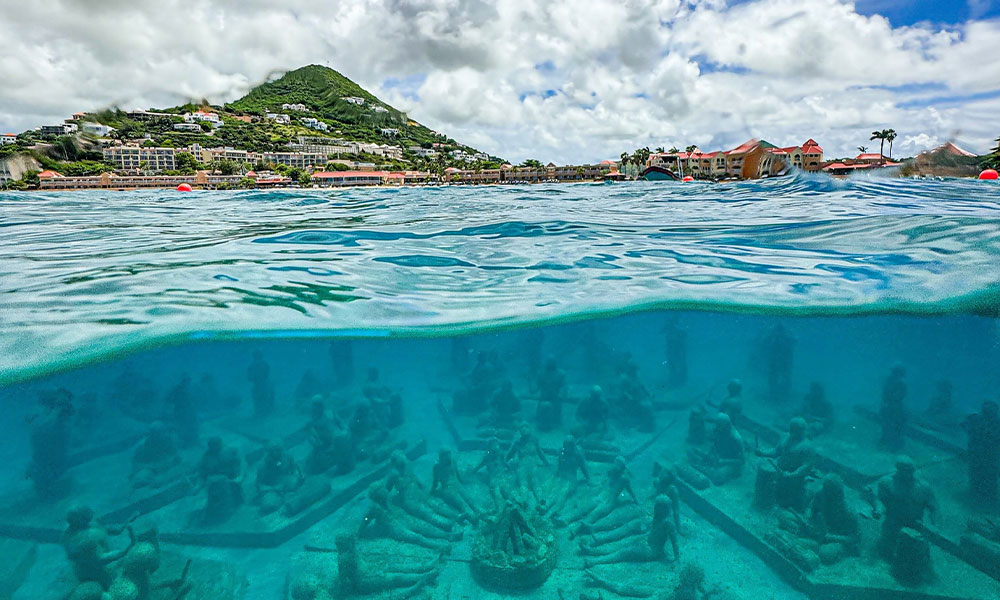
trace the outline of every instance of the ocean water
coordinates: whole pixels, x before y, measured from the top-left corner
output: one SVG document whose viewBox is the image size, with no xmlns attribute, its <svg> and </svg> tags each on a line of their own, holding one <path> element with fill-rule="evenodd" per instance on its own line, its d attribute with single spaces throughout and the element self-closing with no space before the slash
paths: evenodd
<svg viewBox="0 0 1000 600">
<path fill-rule="evenodd" d="M 701 598 L 997 598 L 1000 591 L 1000 502 L 995 495 L 1000 457 L 1000 426 L 983 402 L 1000 400 L 1000 185 L 962 180 L 833 179 L 799 175 L 767 181 L 711 185 L 655 183 L 178 193 L 172 191 L 0 194 L 0 553 L 0 598 L 191 598 Z M 82 505 L 93 509 L 94 521 L 73 527 Z M 805 419 L 804 438 L 785 439 Z"/>
</svg>

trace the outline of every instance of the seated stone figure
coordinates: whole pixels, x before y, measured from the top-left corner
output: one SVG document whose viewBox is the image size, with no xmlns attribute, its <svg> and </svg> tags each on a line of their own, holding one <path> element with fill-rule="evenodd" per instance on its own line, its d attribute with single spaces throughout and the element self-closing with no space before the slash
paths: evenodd
<svg viewBox="0 0 1000 600">
<path fill-rule="evenodd" d="M 368 510 L 361 522 L 358 532 L 359 537 L 378 538 L 387 538 L 416 545 L 439 552 L 446 552 L 449 547 L 447 543 L 461 539 L 461 532 L 457 531 L 448 533 L 411 518 L 398 508 L 390 504 L 388 492 L 383 484 L 377 482 L 368 488 L 368 496 L 370 501 Z"/>
<path fill-rule="evenodd" d="M 589 527 L 608 516 L 616 509 L 627 504 L 639 504 L 631 482 L 631 478 L 625 459 L 619 455 L 609 469 L 606 482 L 602 488 L 602 493 L 592 502 L 584 503 L 582 509 L 568 519 L 573 523 L 579 523 Z"/>
<path fill-rule="evenodd" d="M 69 456 L 71 433 L 71 423 L 75 410 L 72 402 L 73 394 L 62 387 L 57 390 L 44 392 L 39 395 L 39 405 L 43 413 L 35 419 L 29 435 L 32 459 L 27 474 L 32 480 L 37 497 L 43 501 L 52 501 L 63 497 L 70 491 L 71 483 L 68 471 L 70 467 Z"/>
<path fill-rule="evenodd" d="M 135 535 L 135 544 L 128 551 L 121 561 L 121 572 L 109 589 L 110 600 L 132 599 L 137 600 L 152 600 L 156 598 L 184 598 L 191 586 L 186 577 L 192 561 L 189 560 L 178 578 L 153 582 L 153 575 L 160 567 L 160 547 L 157 530 L 153 527 Z M 169 590 L 165 595 L 159 590 Z"/>
<path fill-rule="evenodd" d="M 558 368 L 555 358 L 549 357 L 537 380 L 539 399 L 536 413 L 537 425 L 540 431 L 550 431 L 560 426 L 562 422 L 562 406 L 565 400 L 566 392 L 566 377 L 564 372 Z"/>
<path fill-rule="evenodd" d="M 801 513 L 806 509 L 806 477 L 811 473 L 815 460 L 815 454 L 806 436 L 807 425 L 804 419 L 796 417 L 791 420 L 787 436 L 771 451 L 755 451 L 757 456 L 774 459 L 774 461 L 763 463 L 759 468 L 756 488 L 755 507 L 762 509 L 768 508 L 772 502 L 781 508 L 788 509 Z"/>
<path fill-rule="evenodd" d="M 439 452 L 438 459 L 432 470 L 432 482 L 430 490 L 431 495 L 439 499 L 454 510 L 467 515 L 481 518 L 483 512 L 478 509 L 473 499 L 466 493 L 463 480 L 451 450 L 443 447 Z"/>
<path fill-rule="evenodd" d="M 254 503 L 258 506 L 261 515 L 270 514 L 278 510 L 284 505 L 286 497 L 296 491 L 302 485 L 304 478 L 293 457 L 278 444 L 271 444 L 267 448 L 258 466 L 255 480 L 256 492 Z"/>
<path fill-rule="evenodd" d="M 578 404 L 576 416 L 579 426 L 576 433 L 579 439 L 594 438 L 599 439 L 605 437 L 608 432 L 608 419 L 610 411 L 608 404 L 604 398 L 602 388 L 596 385 L 591 388 L 589 395 Z"/>
<path fill-rule="evenodd" d="M 200 514 L 201 520 L 207 524 L 215 524 L 228 520 L 244 502 L 242 483 L 242 461 L 236 449 L 224 447 L 221 437 L 213 437 L 208 440 L 208 447 L 199 462 L 197 474 L 199 485 L 205 492 L 205 504 Z"/>
<path fill-rule="evenodd" d="M 321 401 L 315 400 L 312 405 L 310 420 L 306 427 L 311 446 L 311 450 L 305 461 L 305 471 L 311 475 L 322 474 L 332 470 L 335 474 L 342 475 L 350 472 L 354 469 L 357 458 L 356 449 L 350 433 L 339 420 L 327 418 L 325 408 Z"/>
<path fill-rule="evenodd" d="M 499 429 L 512 429 L 517 422 L 520 416 L 521 404 L 519 399 L 514 392 L 512 382 L 506 379 L 490 400 L 490 416 L 489 421 L 492 426 Z"/>
<path fill-rule="evenodd" d="M 679 559 L 679 548 L 676 528 L 674 526 L 672 500 L 665 496 L 659 496 L 654 501 L 653 513 L 646 536 L 626 538 L 615 544 L 588 547 L 587 556 L 584 561 L 587 568 L 600 564 L 612 564 L 626 562 L 649 562 L 660 561 L 666 558 L 666 542 L 671 542 L 674 562 Z"/>
<path fill-rule="evenodd" d="M 728 415 L 733 422 L 737 421 L 742 415 L 743 406 L 742 395 L 743 385 L 739 379 L 733 379 L 727 385 L 727 395 L 721 402 L 719 406 L 719 411 Z"/>
<path fill-rule="evenodd" d="M 390 458 L 390 469 L 383 484 L 390 495 L 390 502 L 411 517 L 443 531 L 450 532 L 456 520 L 463 516 L 461 511 L 456 510 L 429 494 L 425 487 L 413 473 L 408 459 L 402 451 L 397 450 L 393 452 Z"/>
<path fill-rule="evenodd" d="M 717 413 L 711 436 L 711 444 L 707 452 L 695 447 L 688 448 L 688 458 L 691 466 L 705 475 L 714 485 L 721 485 L 741 475 L 745 460 L 745 450 L 742 438 L 734 427 L 730 417 L 724 413 Z"/>
<path fill-rule="evenodd" d="M 376 568 L 365 568 L 357 552 L 357 539 L 354 535 L 343 533 L 336 537 L 335 543 L 338 555 L 337 560 L 338 565 L 336 587 L 339 597 L 390 593 L 397 590 L 406 592 L 401 597 L 411 597 L 435 582 L 439 569 L 440 560 L 429 564 L 408 566 L 405 562 L 395 561 L 385 564 L 381 564 Z"/>
<path fill-rule="evenodd" d="M 849 507 L 845 497 L 843 480 L 835 474 L 829 474 L 824 477 L 821 489 L 811 500 L 806 516 L 807 534 L 820 545 L 818 554 L 823 564 L 832 564 L 846 556 L 859 554 L 861 534 L 857 513 Z"/>
<path fill-rule="evenodd" d="M 456 414 L 464 416 L 473 416 L 482 414 L 488 407 L 487 402 L 493 397 L 500 385 L 503 371 L 498 358 L 494 353 L 480 352 L 477 356 L 477 362 L 470 374 L 466 376 L 465 387 L 454 394 L 453 401 L 453 409 Z"/>
<path fill-rule="evenodd" d="M 103 589 L 108 589 L 112 582 L 111 566 L 125 556 L 135 543 L 134 535 L 129 527 L 130 541 L 128 546 L 120 550 L 111 550 L 109 537 L 120 535 L 127 527 L 113 529 L 101 527 L 94 523 L 94 511 L 88 507 L 77 505 L 69 510 L 66 517 L 67 527 L 62 536 L 62 546 L 71 563 L 75 577 L 79 583 L 95 582 Z"/>
<path fill-rule="evenodd" d="M 628 584 L 616 579 L 602 577 L 590 569 L 585 570 L 586 586 L 599 588 L 609 591 L 616 595 L 633 598 L 650 598 L 655 596 L 659 600 L 706 600 L 718 592 L 717 588 L 707 590 L 704 585 L 705 575 L 704 570 L 696 564 L 690 563 L 684 565 L 679 574 L 677 583 L 670 592 L 657 595 L 658 590 L 651 587 Z M 581 600 L 586 597 L 581 594 Z"/>
<path fill-rule="evenodd" d="M 133 454 L 130 479 L 134 488 L 141 488 L 165 483 L 174 467 L 180 464 L 181 459 L 174 435 L 160 422 L 155 422 L 141 443 L 136 448 Z"/>
<path fill-rule="evenodd" d="M 825 389 L 820 382 L 811 382 L 809 391 L 803 399 L 801 414 L 807 425 L 807 433 L 810 438 L 815 437 L 825 432 L 832 426 L 834 419 L 834 413 L 833 404 L 826 398 Z"/>
<path fill-rule="evenodd" d="M 548 497 L 554 498 L 545 511 L 549 514 L 557 515 L 562 511 L 574 495 L 580 492 L 584 484 L 588 484 L 591 482 L 586 459 L 576 440 L 572 434 L 566 437 L 560 450 L 558 457 L 555 476 L 550 486 Z"/>
<path fill-rule="evenodd" d="M 676 471 L 673 467 L 663 465 L 657 460 L 653 465 L 652 471 L 654 484 L 653 487 L 653 493 L 654 497 L 664 496 L 670 499 L 672 507 L 672 512 L 674 520 L 674 526 L 678 533 L 681 531 L 680 519 L 680 501 L 679 492 L 677 487 L 678 479 Z"/>
</svg>

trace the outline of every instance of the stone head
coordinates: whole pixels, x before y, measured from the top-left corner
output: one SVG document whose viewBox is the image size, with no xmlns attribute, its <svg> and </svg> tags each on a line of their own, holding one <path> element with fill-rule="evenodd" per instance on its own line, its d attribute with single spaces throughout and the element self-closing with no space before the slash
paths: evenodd
<svg viewBox="0 0 1000 600">
<path fill-rule="evenodd" d="M 792 439 L 801 439 L 805 437 L 807 427 L 806 422 L 802 417 L 794 417 L 789 424 L 789 434 Z"/>
<path fill-rule="evenodd" d="M 90 525 L 94 517 L 94 511 L 89 507 L 82 505 L 75 505 L 68 510 L 66 517 L 66 521 L 71 528 L 77 529 L 81 529 Z"/>
<path fill-rule="evenodd" d="M 727 391 L 731 397 L 741 395 L 743 385 L 740 379 L 732 379 L 727 385 Z"/>
</svg>

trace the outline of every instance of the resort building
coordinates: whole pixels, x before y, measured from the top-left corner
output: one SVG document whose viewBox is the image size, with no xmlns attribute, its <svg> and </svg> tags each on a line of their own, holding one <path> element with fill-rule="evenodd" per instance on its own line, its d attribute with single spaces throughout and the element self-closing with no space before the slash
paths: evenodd
<svg viewBox="0 0 1000 600">
<path fill-rule="evenodd" d="M 98 137 L 106 137 L 115 129 L 109 126 L 94 122 L 84 122 L 79 125 L 80 132 Z"/>
<path fill-rule="evenodd" d="M 325 132 L 329 130 L 328 124 L 324 122 L 314 118 L 306 117 L 299 120 L 305 126 L 309 128 Z"/>
<path fill-rule="evenodd" d="M 76 132 L 78 129 L 77 125 L 72 123 L 62 123 L 64 124 L 52 125 L 48 125 L 40 127 L 39 132 L 44 136 L 58 136 L 70 134 Z"/>
<path fill-rule="evenodd" d="M 364 105 L 365 101 L 363 98 L 357 97 L 343 97 L 342 99 L 347 102 L 360 106 Z"/>
<path fill-rule="evenodd" d="M 200 123 L 189 123 L 176 123 L 172 126 L 174 130 L 182 131 L 201 132 L 202 130 Z"/>
<path fill-rule="evenodd" d="M 419 146 L 410 146 L 407 150 L 417 156 L 424 158 L 435 158 L 439 153 L 431 149 L 423 148 Z"/>
<path fill-rule="evenodd" d="M 381 128 L 380 131 L 383 136 L 392 137 L 398 136 L 400 132 L 398 128 Z"/>
<path fill-rule="evenodd" d="M 386 113 L 389 111 L 385 107 L 377 105 L 373 107 L 374 112 L 377 113 Z"/>
<path fill-rule="evenodd" d="M 0 146 L 16 143 L 17 139 L 16 134 L 10 133 L 0 134 Z"/>
<path fill-rule="evenodd" d="M 292 104 L 288 103 L 282 103 L 282 110 L 287 110 L 291 111 L 304 112 L 308 110 L 308 109 L 304 104 L 300 103 L 296 103 Z"/>
<path fill-rule="evenodd" d="M 197 111 L 192 113 L 188 113 L 183 116 L 185 122 L 194 123 L 207 122 L 214 128 L 220 127 L 224 124 L 218 114 L 204 111 Z"/>
<path fill-rule="evenodd" d="M 200 162 L 207 163 L 211 163 L 217 161 L 228 161 L 236 163 L 245 163 L 256 162 L 256 154 L 243 150 L 238 150 L 231 147 L 202 148 L 198 145 L 193 145 L 189 148 L 191 152 Z"/>
<path fill-rule="evenodd" d="M 821 169 L 823 161 L 823 150 L 816 141 L 810 138 L 803 144 L 801 149 L 803 154 L 803 164 L 802 168 L 807 171 L 817 171 Z"/>
<path fill-rule="evenodd" d="M 269 112 L 265 114 L 265 118 L 273 121 L 280 124 L 290 124 L 291 120 L 290 116 L 286 114 L 274 113 Z"/>
<path fill-rule="evenodd" d="M 163 176 L 120 176 L 108 173 L 95 176 L 75 177 L 56 177 L 40 178 L 40 189 L 44 190 L 87 189 L 116 189 L 153 188 L 172 188 L 184 183 L 204 188 L 212 188 L 235 185 L 243 179 L 243 175 L 215 175 L 201 171 L 193 175 Z"/>
<path fill-rule="evenodd" d="M 647 160 L 646 167 L 655 166 L 669 169 L 680 174 L 701 178 L 719 179 L 729 177 L 753 178 L 776 175 L 783 172 L 788 166 L 809 171 L 819 170 L 822 165 L 822 148 L 812 139 L 807 140 L 802 146 L 778 147 L 766 141 L 752 139 L 730 150 L 705 153 L 696 147 L 690 152 L 652 153 Z"/>
<path fill-rule="evenodd" d="M 373 186 L 382 185 L 385 177 L 390 174 L 380 171 L 339 171 L 325 172 L 326 171 L 313 173 L 310 181 L 322 187 L 363 186 Z"/>
<path fill-rule="evenodd" d="M 153 171 L 172 170 L 176 168 L 176 149 L 172 148 L 146 147 L 121 145 L 119 146 L 111 146 L 103 149 L 104 162 L 115 165 L 119 170 L 128 171 L 135 171 L 144 170 Z"/>
<path fill-rule="evenodd" d="M 326 164 L 327 158 L 325 154 L 290 152 L 266 152 L 253 155 L 261 162 L 286 165 L 291 167 L 302 168 Z"/>
</svg>

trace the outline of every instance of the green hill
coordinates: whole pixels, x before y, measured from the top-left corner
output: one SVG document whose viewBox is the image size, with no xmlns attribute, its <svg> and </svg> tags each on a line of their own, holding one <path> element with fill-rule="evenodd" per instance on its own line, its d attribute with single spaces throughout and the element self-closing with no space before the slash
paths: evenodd
<svg viewBox="0 0 1000 600">
<path fill-rule="evenodd" d="M 387 142 L 380 129 L 399 129 L 399 134 L 393 143 L 405 146 L 427 144 L 438 142 L 472 150 L 408 118 L 406 114 L 383 102 L 357 84 L 333 69 L 318 65 L 309 65 L 286 73 L 278 79 L 257 86 L 242 98 L 226 105 L 225 109 L 233 113 L 260 116 L 268 112 L 286 113 L 294 117 L 313 117 L 325 122 L 331 127 L 330 135 L 339 130 L 337 136 L 356 141 Z M 290 112 L 281 108 L 285 103 L 306 105 L 308 112 Z M 344 100 L 350 97 L 364 99 L 364 104 L 360 105 Z"/>
</svg>

